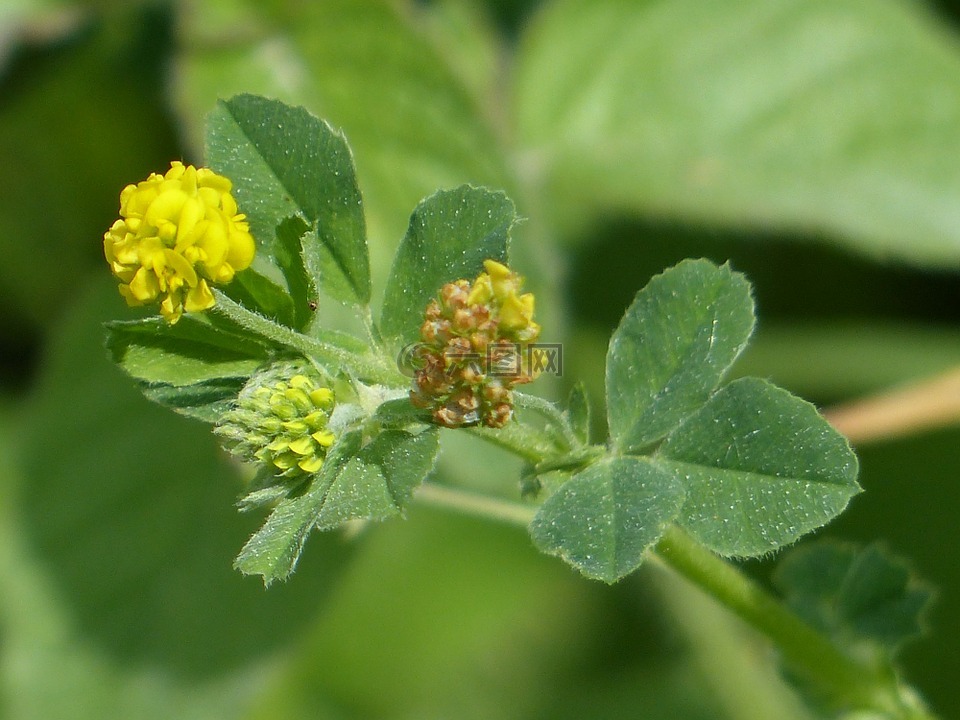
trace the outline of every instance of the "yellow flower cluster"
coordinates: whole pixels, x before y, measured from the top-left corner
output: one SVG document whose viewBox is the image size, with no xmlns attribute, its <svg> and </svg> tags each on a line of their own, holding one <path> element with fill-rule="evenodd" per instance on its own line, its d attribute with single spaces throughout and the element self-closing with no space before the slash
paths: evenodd
<svg viewBox="0 0 960 720">
<path fill-rule="evenodd" d="M 244 460 L 258 462 L 275 475 L 294 478 L 319 471 L 336 436 L 326 427 L 335 403 L 333 390 L 319 384 L 319 378 L 312 378 L 292 364 L 282 363 L 265 372 L 254 376 L 238 398 L 236 407 L 224 415 L 216 430 L 233 453 Z"/>
<path fill-rule="evenodd" d="M 161 315 L 170 323 L 176 323 L 184 312 L 195 312 L 211 308 L 215 302 L 208 283 L 228 283 L 236 272 L 249 266 L 255 254 L 255 244 L 244 215 L 239 214 L 236 202 L 231 194 L 231 181 L 209 170 L 174 161 L 166 175 L 152 174 L 147 180 L 125 187 L 120 196 L 120 217 L 104 236 L 104 254 L 114 274 L 121 282 L 119 290 L 130 306 L 138 306 L 159 302 Z"/>
<path fill-rule="evenodd" d="M 477 277 L 467 298 L 467 305 L 481 305 L 493 302 L 497 307 L 498 327 L 501 336 L 510 338 L 522 343 L 534 341 L 539 335 L 541 327 L 532 320 L 536 301 L 533 293 L 518 294 L 524 279 L 504 265 L 494 260 L 486 260 L 483 267 L 486 271 Z"/>
<path fill-rule="evenodd" d="M 428 303 L 420 330 L 421 342 L 413 353 L 417 367 L 409 397 L 415 406 L 431 410 L 435 423 L 452 428 L 481 424 L 491 427 L 502 427 L 511 419 L 513 411 L 512 387 L 535 379 L 530 362 L 533 349 L 528 346 L 538 338 L 541 328 L 533 319 L 535 301 L 533 293 L 520 294 L 523 278 L 495 260 L 486 260 L 482 273 L 472 282 L 461 280 L 444 285 L 437 298 Z"/>
</svg>

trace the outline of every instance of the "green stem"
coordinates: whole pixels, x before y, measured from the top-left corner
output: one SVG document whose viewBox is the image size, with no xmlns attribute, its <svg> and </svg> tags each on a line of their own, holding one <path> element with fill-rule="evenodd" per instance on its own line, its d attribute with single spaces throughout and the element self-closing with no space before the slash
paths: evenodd
<svg viewBox="0 0 960 720">
<path fill-rule="evenodd" d="M 373 320 L 372 311 L 370 305 L 365 305 L 361 314 L 364 327 L 372 346 L 373 346 L 383 351 L 384 345 L 383 339 L 376 325 Z"/>
<path fill-rule="evenodd" d="M 426 481 L 419 488 L 416 495 L 417 499 L 433 505 L 457 511 L 467 515 L 525 527 L 529 524 L 536 512 L 536 508 L 509 501 L 489 497 Z"/>
<path fill-rule="evenodd" d="M 506 427 L 499 429 L 493 429 L 479 426 L 467 428 L 465 431 L 499 447 L 504 449 L 534 465 L 538 464 L 546 457 L 551 457 L 558 454 L 552 442 L 541 432 L 535 428 L 518 423 L 509 423 Z"/>
<path fill-rule="evenodd" d="M 219 291 L 214 289 L 216 301 L 212 311 L 264 338 L 313 358 L 322 364 L 327 364 L 342 368 L 364 380 L 390 385 L 398 385 L 398 378 L 406 383 L 406 379 L 376 355 L 362 356 L 331 344 L 309 337 L 277 323 L 244 307 Z"/>
<path fill-rule="evenodd" d="M 834 644 L 737 569 L 698 543 L 679 528 L 670 527 L 657 545 L 653 557 L 685 578 L 774 642 L 791 669 L 826 692 L 834 705 L 843 708 L 870 708 L 897 718 L 921 716 L 904 715 L 905 708 L 899 697 L 899 693 L 872 669 L 841 652 Z"/>
<path fill-rule="evenodd" d="M 771 640 L 794 671 L 816 686 L 837 708 L 871 710 L 896 720 L 935 720 L 934 716 L 901 694 L 895 680 L 880 674 L 872 667 L 847 656 L 828 639 L 803 621 L 779 601 L 733 566 L 698 543 L 677 527 L 670 527 L 651 553 L 651 558 L 674 571 Z M 536 507 L 490 497 L 432 483 L 424 483 L 416 495 L 417 500 L 469 515 L 526 527 L 536 514 Z"/>
<path fill-rule="evenodd" d="M 582 445 L 560 409 L 554 403 L 534 395 L 530 395 L 514 391 L 514 401 L 518 407 L 528 409 L 536 412 L 549 421 L 552 427 L 559 431 L 561 436 L 571 450 Z"/>
</svg>

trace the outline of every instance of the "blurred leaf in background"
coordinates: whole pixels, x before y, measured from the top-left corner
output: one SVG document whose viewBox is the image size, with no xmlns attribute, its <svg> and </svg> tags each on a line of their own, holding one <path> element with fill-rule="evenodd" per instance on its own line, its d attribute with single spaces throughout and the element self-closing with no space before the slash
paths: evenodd
<svg viewBox="0 0 960 720">
<path fill-rule="evenodd" d="M 102 266 L 101 235 L 115 218 L 119 190 L 180 158 L 199 162 L 205 118 L 219 98 L 252 91 L 303 105 L 343 130 L 352 147 L 367 216 L 375 304 L 382 295 L 391 257 L 416 203 L 439 188 L 469 183 L 506 190 L 526 221 L 515 229 L 514 256 L 568 346 L 565 380 L 584 379 L 594 398 L 602 397 L 605 344 L 631 299 L 653 274 L 689 255 L 727 261 L 754 283 L 760 321 L 755 342 L 736 372 L 767 377 L 818 402 L 839 401 L 943 370 L 960 361 L 960 165 L 951 152 L 960 142 L 960 52 L 953 6 L 899 0 L 868 3 L 741 0 L 720 4 L 659 0 L 432 2 L 229 0 L 110 4 L 18 0 L 0 10 L 0 266 L 3 450 L 0 454 L 0 564 L 7 589 L 0 600 L 0 714 L 13 718 L 218 717 L 691 718 L 803 717 L 734 621 L 704 608 L 686 589 L 650 570 L 608 589 L 585 581 L 534 551 L 524 534 L 414 508 L 408 519 L 368 528 L 351 544 L 338 534 L 316 539 L 290 582 L 264 593 L 258 581 L 232 572 L 229 562 L 258 523 L 233 511 L 238 479 L 202 425 L 151 406 L 108 364 L 100 322 L 130 316 Z M 956 428 L 861 449 L 863 494 L 825 534 L 863 541 L 884 539 L 941 590 L 929 638 L 904 650 L 906 669 L 945 718 L 960 712 L 960 648 L 949 621 L 960 613 L 960 566 L 948 550 L 956 545 L 958 443 Z M 440 460 L 443 479 L 514 497 L 518 467 L 468 440 L 444 438 L 458 461 Z M 741 684 L 717 683 L 736 659 Z"/>
<path fill-rule="evenodd" d="M 604 0 L 588 4 L 572 0 L 550 4 L 528 31 L 521 47 L 516 87 L 517 134 L 555 204 L 573 217 L 607 206 L 728 225 L 767 225 L 828 233 L 832 240 L 878 255 L 955 269 L 960 248 L 960 218 L 954 200 L 960 190 L 960 170 L 945 149 L 957 141 L 960 95 L 957 44 L 918 4 L 897 1 L 812 3 L 801 0 L 743 0 L 708 6 L 695 2 Z"/>
<path fill-rule="evenodd" d="M 179 153 L 163 97 L 162 70 L 172 39 L 169 13 L 159 8 L 149 9 L 134 6 L 114 11 L 109 21 L 89 14 L 78 21 L 75 31 L 49 45 L 20 46 L 0 79 L 0 188 L 3 198 L 0 233 L 3 240 L 2 301 L 12 312 L 4 313 L 5 321 L 38 324 L 55 317 L 78 283 L 78 272 L 93 265 L 102 250 L 98 241 L 116 213 L 118 189 L 157 168 L 162 169 Z"/>
</svg>

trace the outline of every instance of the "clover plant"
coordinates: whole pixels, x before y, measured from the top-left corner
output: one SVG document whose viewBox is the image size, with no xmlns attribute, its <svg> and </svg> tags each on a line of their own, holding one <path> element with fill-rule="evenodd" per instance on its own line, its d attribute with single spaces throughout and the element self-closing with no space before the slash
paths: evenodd
<svg viewBox="0 0 960 720">
<path fill-rule="evenodd" d="M 111 355 L 153 401 L 211 424 L 224 445 L 248 470 L 241 510 L 266 510 L 266 520 L 235 558 L 238 571 L 261 576 L 266 585 L 290 578 L 312 532 L 398 516 L 415 500 L 528 526 L 533 547 L 561 559 L 587 578 L 613 584 L 647 562 L 666 564 L 770 638 L 786 671 L 824 713 L 863 718 L 932 718 L 894 670 L 893 651 L 919 629 L 919 616 L 930 595 L 898 562 L 877 550 L 813 544 L 787 555 L 776 578 L 785 599 L 776 599 L 723 558 L 763 557 L 790 545 L 839 515 L 858 492 L 858 462 L 847 441 L 809 403 L 759 377 L 726 378 L 754 332 L 755 309 L 749 280 L 732 267 L 692 258 L 664 271 L 639 290 L 610 339 L 606 357 L 606 438 L 593 437 L 589 399 L 579 383 L 559 405 L 534 393 L 544 375 L 557 374 L 565 350 L 551 328 L 536 321 L 536 304 L 510 254 L 511 230 L 520 219 L 512 201 L 499 190 L 467 185 L 439 190 L 414 207 L 385 288 L 371 287 L 363 203 L 346 137 L 305 110 L 244 94 L 220 103 L 209 117 L 205 169 L 174 162 L 169 169 L 122 191 L 120 218 L 105 235 L 104 253 L 130 306 L 158 305 L 160 317 L 120 320 L 107 325 Z M 469 432 L 525 460 L 514 503 L 430 480 L 443 433 Z M 355 333 L 331 327 L 329 307 L 352 308 Z M 370 298 L 383 296 L 377 313 Z"/>
</svg>

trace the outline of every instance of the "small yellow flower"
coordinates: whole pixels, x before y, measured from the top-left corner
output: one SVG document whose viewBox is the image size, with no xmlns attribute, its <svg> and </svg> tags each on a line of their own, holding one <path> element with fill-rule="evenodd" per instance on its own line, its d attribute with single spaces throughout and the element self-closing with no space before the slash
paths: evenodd
<svg viewBox="0 0 960 720">
<path fill-rule="evenodd" d="M 153 172 L 147 180 L 125 187 L 120 196 L 120 217 L 104 236 L 104 254 L 115 276 L 121 281 L 119 291 L 131 307 L 159 302 L 161 315 L 170 323 L 176 323 L 184 312 L 196 312 L 213 307 L 214 298 L 207 283 L 226 283 L 232 281 L 235 273 L 249 266 L 255 253 L 255 244 L 244 215 L 239 214 L 236 202 L 231 194 L 231 181 L 211 171 L 174 161 L 165 176 Z"/>
<path fill-rule="evenodd" d="M 530 347 L 538 338 L 541 328 L 534 320 L 535 299 L 532 293 L 520 293 L 524 279 L 501 263 L 486 259 L 483 272 L 472 282 L 461 280 L 446 284 L 426 308 L 420 332 L 422 342 L 416 352 L 420 366 L 414 376 L 410 399 L 415 406 L 431 410 L 435 423 L 451 428 L 481 424 L 491 427 L 502 427 L 511 419 L 513 410 L 512 389 L 517 385 L 532 381 L 539 373 L 543 358 L 535 347 Z"/>
<path fill-rule="evenodd" d="M 244 460 L 258 463 L 272 475 L 290 478 L 298 478 L 320 471 L 329 448 L 335 442 L 335 435 L 327 427 L 335 402 L 333 391 L 321 384 L 321 379 L 303 363 L 280 362 L 254 375 L 240 394 L 235 407 L 224 415 L 215 430 L 232 453 Z"/>
</svg>

